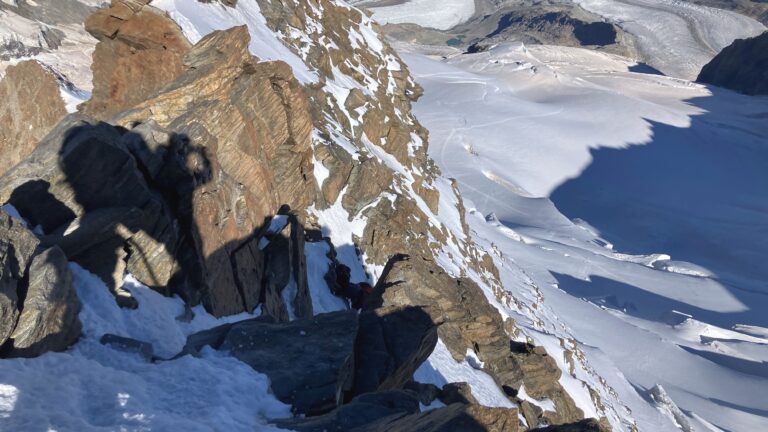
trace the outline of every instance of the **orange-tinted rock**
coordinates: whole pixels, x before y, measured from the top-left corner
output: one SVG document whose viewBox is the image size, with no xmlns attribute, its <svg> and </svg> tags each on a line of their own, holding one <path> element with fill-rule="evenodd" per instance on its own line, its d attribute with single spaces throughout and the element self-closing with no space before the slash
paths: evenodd
<svg viewBox="0 0 768 432">
<path fill-rule="evenodd" d="M 189 213 L 193 230 L 192 236 L 200 259 L 207 291 L 202 300 L 214 315 L 227 315 L 245 310 L 247 305 L 221 299 L 240 299 L 229 257 L 254 238 L 254 232 L 261 228 L 266 218 L 273 215 L 284 203 L 303 212 L 315 199 L 316 189 L 312 169 L 311 138 L 312 124 L 306 95 L 287 64 L 280 62 L 259 62 L 248 51 L 249 35 L 245 27 L 237 27 L 230 30 L 212 33 L 193 47 L 184 60 L 185 71 L 156 95 L 115 118 L 116 122 L 125 127 L 153 120 L 160 127 L 188 140 L 191 146 L 202 149 L 209 171 L 208 180 L 191 192 Z"/>
<path fill-rule="evenodd" d="M 190 46 L 178 25 L 161 11 L 146 5 L 147 0 L 114 0 L 110 8 L 99 10 L 85 21 L 86 30 L 99 40 L 93 55 L 93 91 L 91 100 L 86 103 L 83 112 L 97 118 L 106 119 L 145 100 L 180 75 L 184 69 L 182 60 Z"/>
<path fill-rule="evenodd" d="M 55 76 L 36 61 L 29 60 L 9 67 L 6 74 L 0 82 L 0 133 L 0 175 L 29 155 L 34 149 L 39 141 L 67 114 Z"/>
</svg>

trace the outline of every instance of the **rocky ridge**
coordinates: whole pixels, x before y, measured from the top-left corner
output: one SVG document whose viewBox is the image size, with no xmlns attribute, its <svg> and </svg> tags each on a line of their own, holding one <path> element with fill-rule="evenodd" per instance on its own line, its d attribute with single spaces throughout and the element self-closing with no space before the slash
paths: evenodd
<svg viewBox="0 0 768 432">
<path fill-rule="evenodd" d="M 404 388 L 413 372 L 433 350 L 437 334 L 458 362 L 472 351 L 486 364 L 482 367 L 520 408 L 526 425 L 574 423 L 585 416 L 559 382 L 562 373 L 543 348 L 517 341 L 520 331 L 492 305 L 506 301 L 492 257 L 472 241 L 460 196 L 427 156 L 427 133 L 411 114 L 410 105 L 421 92 L 394 51 L 382 41 L 376 25 L 360 11 L 335 1 L 257 2 L 268 26 L 317 76 L 316 82 L 301 83 L 287 63 L 258 61 L 248 50 L 253 34 L 247 26 L 210 34 L 197 41 L 186 41 L 189 21 L 175 21 L 147 2 L 118 0 L 89 19 L 87 27 L 100 41 L 94 56 L 94 98 L 76 114 L 62 121 L 25 160 L 0 178 L 0 199 L 13 205 L 30 224 L 41 227 L 40 244 L 60 249 L 73 261 L 102 278 L 125 307 L 137 306 L 121 285 L 126 271 L 146 285 L 166 294 L 178 294 L 191 306 L 202 303 L 216 317 L 261 308 L 277 327 L 269 335 L 314 315 L 305 259 L 305 241 L 322 241 L 331 245 L 330 268 L 344 263 L 352 269 L 353 282 L 376 282 L 377 291 L 357 325 L 370 329 L 357 335 L 381 334 L 382 339 L 357 344 L 357 357 L 373 359 L 383 349 L 392 360 L 383 366 L 362 362 L 345 395 L 310 412 L 340 422 L 349 400 Z M 465 403 L 440 409 L 445 417 L 398 408 L 398 418 L 372 419 L 365 431 L 424 424 L 420 430 L 449 430 L 469 417 L 490 430 L 516 430 L 518 414 L 513 410 L 489 409 Z M 406 320 L 397 326 L 426 329 L 414 342 L 400 341 L 387 326 L 388 311 L 429 305 L 428 319 Z M 534 399 L 551 401 L 555 409 L 545 410 L 516 396 L 522 385 Z M 147 72 L 148 60 L 164 62 L 169 67 Z M 251 2 L 207 6 L 219 8 L 246 7 Z M 256 347 L 249 346 L 241 357 L 248 363 Z M 382 341 L 397 340 L 398 352 Z M 233 348 L 216 336 L 218 347 Z M 284 397 L 297 406 L 293 394 Z M 251 365 L 260 371 L 263 360 Z"/>
<path fill-rule="evenodd" d="M 383 28 L 384 33 L 395 40 L 408 44 L 426 45 L 425 49 L 434 49 L 440 46 L 472 52 L 484 49 L 495 44 L 510 42 L 522 42 L 528 44 L 540 44 L 585 47 L 631 57 L 636 54 L 632 37 L 617 26 L 607 22 L 601 17 L 589 12 L 576 3 L 567 1 L 550 1 L 544 2 L 532 1 L 480 0 L 475 3 L 475 15 L 467 21 L 447 30 L 437 30 L 413 24 L 386 24 Z M 392 2 L 358 0 L 355 4 L 373 10 L 377 7 L 388 6 Z"/>
<path fill-rule="evenodd" d="M 750 95 L 768 95 L 768 31 L 759 36 L 753 38 L 736 40 L 729 46 L 725 48 L 707 64 L 703 67 L 696 81 L 730 89 Z"/>
<path fill-rule="evenodd" d="M 45 248 L 40 241 L 21 221 L 0 210 L 0 352 L 5 357 L 34 357 L 49 351 L 62 351 L 77 340 L 81 326 L 78 316 L 80 304 L 72 284 L 72 276 L 68 267 L 67 258 L 58 246 Z"/>
<path fill-rule="evenodd" d="M 4 101 L 0 109 L 0 147 L 4 160 L 3 166 L 0 166 L 0 175 L 29 155 L 40 141 L 67 113 L 65 104 L 59 93 L 59 85 L 55 75 L 41 64 L 33 60 L 26 60 L 8 68 L 5 75 L 0 81 L 0 100 Z"/>
</svg>

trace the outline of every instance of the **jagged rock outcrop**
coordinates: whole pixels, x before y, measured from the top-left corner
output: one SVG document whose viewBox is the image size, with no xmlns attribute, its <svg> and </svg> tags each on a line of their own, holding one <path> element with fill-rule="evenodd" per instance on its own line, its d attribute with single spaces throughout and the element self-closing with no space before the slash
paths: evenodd
<svg viewBox="0 0 768 432">
<path fill-rule="evenodd" d="M 225 351 L 270 377 L 274 393 L 281 400 L 292 405 L 295 413 L 313 415 L 324 414 L 349 399 L 360 394 L 400 389 L 412 378 L 414 372 L 432 352 L 437 341 L 436 324 L 429 308 L 413 307 L 391 307 L 362 313 L 352 310 L 321 314 L 309 319 L 280 322 L 269 316 L 224 325 L 191 335 L 182 351 L 176 356 L 197 355 L 205 345 Z"/>
<path fill-rule="evenodd" d="M 304 246 L 304 229 L 294 214 L 281 215 L 285 220 L 282 227 L 276 227 L 269 237 L 269 242 L 263 250 L 266 257 L 265 268 L 265 300 L 264 307 L 266 313 L 280 321 L 287 321 L 298 318 L 308 318 L 313 316 L 312 301 L 309 292 L 306 261 Z"/>
<path fill-rule="evenodd" d="M 301 432 L 328 432 L 332 431 L 373 432 L 399 431 L 408 432 L 514 432 L 519 431 L 517 413 L 517 409 L 493 408 L 458 403 L 432 410 L 420 412 L 418 401 L 413 393 L 406 391 L 391 390 L 382 392 L 370 393 L 359 396 L 347 404 L 326 415 L 316 417 L 279 420 L 275 423 L 279 427 Z"/>
<path fill-rule="evenodd" d="M 430 308 L 412 307 L 385 307 L 361 313 L 355 353 L 356 366 L 353 395 L 382 390 L 401 389 L 411 380 L 416 369 L 427 359 L 434 349 L 437 342 L 437 325 L 441 323 L 442 318 L 438 312 Z"/>
<path fill-rule="evenodd" d="M 204 294 L 202 299 L 209 311 L 218 316 L 232 314 L 247 309 L 251 302 L 236 292 L 247 288 L 231 268 L 231 258 L 236 251 L 255 250 L 256 235 L 267 218 L 283 205 L 305 210 L 313 200 L 317 189 L 311 176 L 312 168 L 310 137 L 312 125 L 306 96 L 287 64 L 280 62 L 260 63 L 248 52 L 249 36 L 245 26 L 225 31 L 212 33 L 193 47 L 184 59 L 185 71 L 172 83 L 154 97 L 115 117 L 118 125 L 129 127 L 149 121 L 183 139 L 205 162 L 204 175 L 200 174 L 177 210 L 197 253 Z M 173 188 L 167 188 L 168 193 L 173 194 Z"/>
<path fill-rule="evenodd" d="M 439 335 L 457 361 L 464 360 L 467 350 L 472 349 L 485 365 L 484 370 L 490 374 L 510 397 L 515 397 L 518 389 L 524 385 L 529 395 L 535 398 L 548 398 L 554 402 L 557 411 L 538 413 L 547 424 L 565 423 L 580 420 L 584 415 L 558 382 L 561 372 L 556 363 L 543 349 L 513 342 L 504 330 L 504 324 L 499 313 L 490 305 L 479 287 L 469 279 L 456 279 L 450 276 L 434 262 L 423 258 L 400 256 L 391 260 L 378 282 L 375 295 L 369 301 L 367 308 L 386 306 L 431 305 L 442 313 L 445 321 L 438 329 Z M 539 424 L 539 418 L 529 418 L 529 424 Z"/>
<path fill-rule="evenodd" d="M 58 125 L 37 147 L 31 156 L 0 178 L 0 201 L 9 202 L 34 226 L 40 226 L 45 235 L 43 244 L 60 246 L 69 258 L 100 277 L 127 305 L 132 302 L 120 289 L 126 265 L 125 259 L 131 248 L 145 260 L 151 256 L 155 280 L 148 281 L 151 287 L 168 283 L 173 267 L 173 256 L 170 252 L 177 240 L 176 229 L 162 202 L 148 187 L 131 154 L 121 143 L 122 133 L 112 126 L 104 123 L 92 124 L 70 116 Z"/>
<path fill-rule="evenodd" d="M 725 48 L 706 65 L 702 69 L 696 81 L 726 88 L 750 95 L 768 95 L 768 31 L 761 35 L 747 39 L 738 39 Z"/>
<path fill-rule="evenodd" d="M 21 284 L 32 256 L 39 243 L 35 235 L 26 229 L 21 222 L 11 217 L 5 211 L 0 211 L 0 273 L 0 331 L 0 345 L 4 344 L 12 334 L 18 320 L 20 305 L 19 292 L 21 288 Z"/>
<path fill-rule="evenodd" d="M 25 158 L 32 152 L 37 144 L 67 113 L 55 75 L 35 60 L 26 60 L 8 68 L 0 83 L 0 153 L 3 162 L 0 166 L 0 175 Z"/>
<path fill-rule="evenodd" d="M 125 269 L 145 284 L 167 293 L 176 292 L 193 304 L 202 303 L 217 317 L 253 309 L 260 300 L 261 272 L 265 260 L 258 246 L 260 229 L 269 216 L 284 203 L 299 209 L 307 209 L 317 190 L 306 174 L 311 172 L 310 121 L 307 100 L 287 65 L 280 63 L 259 63 L 248 52 L 249 35 L 243 27 L 205 37 L 185 58 L 185 72 L 162 92 L 117 117 L 121 129 L 105 123 L 91 123 L 71 118 L 61 123 L 38 147 L 35 154 L 0 179 L 0 198 L 15 205 L 22 214 L 46 233 L 46 244 L 60 244 L 68 256 L 99 276 L 119 295 Z M 291 262 L 298 265 L 293 271 L 299 281 L 298 316 L 311 316 L 311 305 L 300 271 L 303 254 L 300 247 L 303 234 L 299 215 L 293 224 Z M 125 305 L 132 303 L 121 295 Z"/>
<path fill-rule="evenodd" d="M 313 102 L 313 122 L 318 132 L 316 136 L 315 157 L 328 171 L 328 177 L 322 182 L 319 209 L 332 204 L 341 197 L 341 204 L 351 217 L 364 211 L 366 217 L 373 217 L 381 211 L 381 197 L 386 194 L 408 195 L 407 205 L 413 204 L 412 194 L 422 200 L 431 211 L 436 211 L 439 194 L 431 184 L 439 173 L 426 152 L 427 131 L 411 116 L 411 103 L 421 94 L 421 90 L 410 78 L 407 67 L 388 45 L 379 45 L 366 36 L 377 25 L 357 9 L 345 7 L 334 1 L 322 0 L 316 8 L 301 2 L 258 2 L 270 28 L 285 35 L 285 41 L 306 63 L 319 72 L 321 84 L 306 89 Z M 394 248 L 407 246 L 411 251 L 417 247 L 428 254 L 426 239 L 418 234 L 431 231 L 426 218 L 410 218 L 405 212 L 395 212 L 405 226 L 400 239 L 391 243 Z M 372 261 L 383 265 L 392 254 L 362 240 L 359 245 Z M 332 92 L 334 80 L 352 80 L 356 85 L 342 98 L 328 97 L 326 92 Z M 356 145 L 354 153 L 339 144 L 345 141 Z M 292 32 L 291 28 L 307 29 L 305 37 Z M 375 229 L 370 222 L 365 229 L 370 234 Z"/>
<path fill-rule="evenodd" d="M 351 389 L 354 372 L 354 347 L 358 326 L 357 311 L 343 311 L 319 315 L 307 320 L 298 320 L 287 323 L 276 323 L 269 316 L 222 326 L 190 336 L 187 344 L 180 355 L 194 354 L 205 345 L 227 352 L 270 378 L 272 390 L 277 398 L 292 405 L 294 412 L 300 414 L 316 414 L 326 412 L 341 404 L 343 394 Z"/>
<path fill-rule="evenodd" d="M 45 250 L 33 257 L 28 271 L 26 293 L 18 323 L 11 337 L 12 343 L 11 356 L 34 357 L 49 351 L 63 351 L 79 337 L 81 329 L 79 318 L 80 304 L 72 282 L 72 275 L 68 267 L 68 260 L 59 247 L 55 246 Z"/>
<path fill-rule="evenodd" d="M 62 351 L 76 341 L 80 334 L 81 326 L 78 316 L 80 304 L 73 286 L 67 259 L 59 247 L 41 248 L 38 238 L 19 221 L 0 210 L 0 341 L 2 355 L 17 357 L 34 357 L 49 351 Z"/>
<path fill-rule="evenodd" d="M 85 21 L 85 29 L 100 41 L 95 48 L 92 65 L 93 77 L 93 91 L 91 99 L 84 105 L 83 112 L 98 119 L 106 119 L 142 101 L 176 78 L 184 71 L 183 58 L 191 46 L 177 24 L 162 12 L 149 5 L 150 0 L 113 0 L 109 8 L 99 9 Z"/>
<path fill-rule="evenodd" d="M 377 25 L 358 11 L 327 0 L 311 6 L 305 2 L 271 2 L 264 0 L 258 3 L 269 27 L 311 68 L 318 72 L 319 82 L 305 88 L 312 101 L 315 158 L 325 171 L 315 209 L 320 211 L 338 203 L 350 220 L 365 221 L 361 236 L 357 231 L 351 239 L 370 265 L 383 265 L 394 255 L 405 251 L 418 260 L 430 260 L 452 247 L 468 258 L 473 271 L 489 279 L 489 284 L 499 290 L 498 275 L 491 260 L 476 251 L 462 218 L 460 232 L 454 232 L 436 221 L 437 208 L 447 200 L 457 207 L 460 219 L 464 210 L 455 187 L 437 188 L 439 171 L 427 156 L 427 133 L 412 116 L 411 104 L 422 92 L 410 78 L 407 67 L 387 44 L 379 45 L 363 35 L 378 31 Z M 443 276 L 425 283 L 421 270 L 402 279 L 422 293 L 408 301 L 388 303 L 397 306 L 434 305 L 436 298 L 427 294 L 437 286 L 459 287 L 448 292 L 445 299 L 452 304 L 451 311 L 459 319 L 451 326 L 454 316 L 446 313 L 446 322 L 439 330 L 441 337 L 454 341 L 452 352 L 460 360 L 476 340 L 485 345 L 482 358 L 488 358 L 487 367 L 501 385 L 506 385 L 511 400 L 516 400 L 515 391 L 527 380 L 526 391 L 538 398 L 549 398 L 555 401 L 557 413 L 539 413 L 545 422 L 556 423 L 580 420 L 583 415 L 559 384 L 560 372 L 555 361 L 540 347 L 535 352 L 511 353 L 506 325 L 488 301 L 480 287 L 466 279 L 457 282 L 433 263 L 432 271 Z M 313 211 L 309 214 L 311 224 L 323 225 L 322 213 Z M 348 92 L 336 91 L 339 82 L 352 83 Z M 472 315 L 462 311 L 467 301 L 474 304 Z"/>
</svg>

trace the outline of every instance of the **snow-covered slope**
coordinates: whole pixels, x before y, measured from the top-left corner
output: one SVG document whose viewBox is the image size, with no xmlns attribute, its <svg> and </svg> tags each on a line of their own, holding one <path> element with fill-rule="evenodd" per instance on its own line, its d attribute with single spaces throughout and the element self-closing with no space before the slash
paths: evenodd
<svg viewBox="0 0 768 432">
<path fill-rule="evenodd" d="M 618 26 L 631 37 L 621 42 L 626 45 L 627 53 L 636 53 L 639 59 L 667 75 L 694 80 L 702 67 L 712 59 L 717 53 L 736 39 L 756 36 L 765 31 L 766 27 L 755 19 L 730 11 L 704 6 L 683 0 L 567 0 L 548 2 L 526 2 L 502 0 L 478 0 L 477 4 L 472 0 L 435 1 L 431 0 L 373 1 L 357 0 L 356 4 L 369 10 L 377 22 L 394 24 L 409 23 L 432 29 L 447 30 L 468 21 L 484 30 L 483 21 L 495 16 L 494 11 L 511 9 L 507 18 L 524 19 L 526 10 L 530 8 L 582 8 L 600 19 Z M 413 38 L 408 31 L 396 33 L 397 38 L 409 41 Z M 452 35 L 462 40 L 467 31 L 465 26 Z M 482 33 L 467 36 L 470 44 L 474 36 L 482 38 Z M 502 19 L 498 27 L 510 25 Z M 531 24 L 534 28 L 540 24 Z"/>
<path fill-rule="evenodd" d="M 639 67 L 628 60 L 580 49 L 540 46 L 506 45 L 475 55 L 459 55 L 442 62 L 412 53 L 404 57 L 426 94 L 416 106 L 417 117 L 430 129 L 430 153 L 448 176 L 455 177 L 465 198 L 475 204 L 468 224 L 494 254 L 505 287 L 515 299 L 510 314 L 542 343 L 575 343 L 597 372 L 628 407 L 640 430 L 676 430 L 673 413 L 681 413 L 694 430 L 761 430 L 768 427 L 768 381 L 765 309 L 768 305 L 765 268 L 768 200 L 768 126 L 765 122 L 768 99 L 746 97 L 673 78 L 634 72 Z"/>
<path fill-rule="evenodd" d="M 241 315 L 215 320 L 201 307 L 195 308 L 195 319 L 187 324 L 174 319 L 185 312 L 184 302 L 177 297 L 169 299 L 129 279 L 128 284 L 132 293 L 142 300 L 139 310 L 120 309 L 101 280 L 73 263 L 74 283 L 83 306 L 80 317 L 84 325 L 83 336 L 76 346 L 64 353 L 50 353 L 35 359 L 7 359 L 0 362 L 0 429 L 10 431 L 56 430 L 63 431 L 105 431 L 184 430 L 188 431 L 245 430 L 275 431 L 280 430 L 267 425 L 267 419 L 290 416 L 290 407 L 277 400 L 269 391 L 269 379 L 240 361 L 209 349 L 200 357 L 186 356 L 178 360 L 155 363 L 149 362 L 137 352 L 124 351 L 99 343 L 100 338 L 107 333 L 128 336 L 152 342 L 159 357 L 173 355 L 181 348 L 188 334 L 228 322 L 251 318 Z"/>
<path fill-rule="evenodd" d="M 373 11 L 373 18 L 383 24 L 389 24 L 411 23 L 425 27 L 443 30 L 449 29 L 466 21 L 475 14 L 475 0 L 409 0 L 386 6 L 377 6 L 375 1 L 358 0 L 349 2 L 366 6 L 370 5 L 369 10 Z"/>
<path fill-rule="evenodd" d="M 27 1 L 22 9 L 15 1 L 5 1 L 5 5 L 0 5 L 0 78 L 4 75 L 8 66 L 27 59 L 35 59 L 55 72 L 61 83 L 63 97 L 68 106 L 68 111 L 74 111 L 74 106 L 88 98 L 92 87 L 91 58 L 97 40 L 86 32 L 82 22 L 94 7 L 104 2 L 96 0 L 42 0 L 38 2 Z"/>
</svg>

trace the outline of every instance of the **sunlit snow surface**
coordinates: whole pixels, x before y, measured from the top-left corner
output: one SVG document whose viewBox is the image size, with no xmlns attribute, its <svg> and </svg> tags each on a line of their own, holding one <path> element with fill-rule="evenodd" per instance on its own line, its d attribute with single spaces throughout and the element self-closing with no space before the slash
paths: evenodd
<svg viewBox="0 0 768 432">
<path fill-rule="evenodd" d="M 592 366 L 628 407 L 640 430 L 677 430 L 671 406 L 654 400 L 651 390 L 659 384 L 696 430 L 711 430 L 711 425 L 731 431 L 768 430 L 768 340 L 764 331 L 768 326 L 768 271 L 763 264 L 768 256 L 768 138 L 768 98 L 752 98 L 664 76 L 630 72 L 639 66 L 618 57 L 575 48 L 507 45 L 477 55 L 457 55 L 444 62 L 413 53 L 404 57 L 425 94 L 415 107 L 418 119 L 430 130 L 430 153 L 447 176 L 455 177 L 471 211 L 468 221 L 478 241 L 494 254 L 505 288 L 520 301 L 509 307 L 510 315 L 568 371 L 568 366 L 557 354 L 562 348 L 558 338 L 575 338 Z M 579 404 L 578 383 L 565 374 L 563 383 Z M 482 216 L 494 212 L 490 223 Z"/>
</svg>

